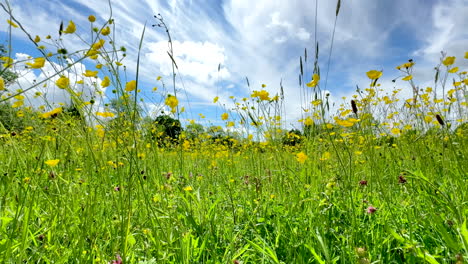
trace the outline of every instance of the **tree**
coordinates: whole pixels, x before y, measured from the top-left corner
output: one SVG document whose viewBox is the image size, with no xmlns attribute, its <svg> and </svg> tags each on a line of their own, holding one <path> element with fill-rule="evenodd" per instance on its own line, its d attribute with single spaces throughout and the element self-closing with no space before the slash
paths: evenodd
<svg viewBox="0 0 468 264">
<path fill-rule="evenodd" d="M 2 60 L 2 63 L 0 63 L 0 77 L 2 77 L 5 83 L 5 86 L 8 86 L 12 84 L 18 77 L 19 76 L 15 73 L 9 70 L 8 68 L 4 67 L 4 63 L 6 63 L 6 61 Z M 3 44 L 0 44 L 0 58 L 3 57 L 5 57 L 8 53 L 8 52 Z"/>
<path fill-rule="evenodd" d="M 177 119 L 175 119 L 168 115 L 159 115 L 154 121 L 155 130 L 152 134 L 153 138 L 156 139 L 164 141 L 168 140 L 174 142 L 176 142 L 179 138 L 179 136 L 183 130 L 180 121 Z"/>
</svg>

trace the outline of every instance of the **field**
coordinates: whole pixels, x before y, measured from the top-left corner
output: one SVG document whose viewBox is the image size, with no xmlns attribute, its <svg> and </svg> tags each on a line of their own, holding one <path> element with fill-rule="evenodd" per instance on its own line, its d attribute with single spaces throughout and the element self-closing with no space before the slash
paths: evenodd
<svg viewBox="0 0 468 264">
<path fill-rule="evenodd" d="M 390 94 L 382 93 L 379 81 L 382 71 L 368 70 L 369 86 L 344 101 L 336 113 L 331 113 L 326 94 L 320 90 L 320 73 L 316 68 L 311 78 L 302 73 L 302 62 L 313 64 L 301 57 L 302 90 L 310 108 L 302 114 L 300 129 L 285 128 L 282 91 L 273 96 L 264 87 L 254 88 L 249 98 L 233 98 L 233 107 L 220 113 L 216 125 L 202 126 L 193 120 L 182 125 L 178 118 L 184 111 L 179 103 L 175 80 L 166 80 L 167 87 L 162 84 L 160 106 L 167 111 L 155 119 L 145 114 L 138 105 L 140 98 L 138 67 L 134 78 L 128 77 L 121 68 L 126 50 L 112 41 L 113 24 L 112 20 L 90 32 L 93 40 L 86 50 L 70 51 L 58 45 L 53 52 L 41 46 L 48 36 L 30 37 L 42 55 L 22 61 L 10 59 L 8 47 L 2 48 L 0 74 L 0 262 L 5 263 L 464 263 L 468 258 L 468 157 L 467 96 L 468 74 L 455 67 L 455 61 L 468 59 L 468 52 L 455 57 L 443 55 L 435 79 L 439 87 L 419 89 L 411 77 L 415 62 L 409 61 L 397 66 L 413 90 L 412 98 L 402 98 L 397 89 Z M 26 106 L 28 98 L 44 96 L 35 88 L 56 86 L 68 94 L 72 104 L 37 108 Z M 94 106 L 98 99 L 90 99 L 74 88 L 80 80 L 100 77 L 93 85 L 98 95 L 101 88 L 112 88 L 116 98 L 99 109 Z M 55 71 L 42 81 L 20 90 L 8 89 L 22 78 L 17 68 L 39 71 L 47 64 L 54 65 Z M 86 60 L 98 66 L 96 70 L 77 73 L 73 66 Z M 61 39 L 75 33 L 76 26 L 66 21 L 60 34 Z M 12 30 L 21 30 L 21 21 L 15 21 L 13 12 L 9 22 Z"/>
</svg>

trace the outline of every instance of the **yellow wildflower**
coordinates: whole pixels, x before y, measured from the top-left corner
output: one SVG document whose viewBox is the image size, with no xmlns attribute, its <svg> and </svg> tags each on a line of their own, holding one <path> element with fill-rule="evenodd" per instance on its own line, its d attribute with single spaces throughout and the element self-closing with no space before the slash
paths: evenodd
<svg viewBox="0 0 468 264">
<path fill-rule="evenodd" d="M 375 80 L 381 77 L 382 76 L 382 72 L 380 71 L 375 70 L 371 70 L 366 73 L 369 79 L 374 80 Z"/>
<path fill-rule="evenodd" d="M 110 28 L 107 26 L 106 28 L 102 29 L 101 34 L 105 36 L 109 35 L 110 33 Z"/>
<path fill-rule="evenodd" d="M 6 90 L 5 89 L 5 84 L 4 80 L 0 75 L 0 91 Z"/>
<path fill-rule="evenodd" d="M 263 90 L 259 91 L 253 91 L 252 95 L 250 96 L 253 98 L 257 97 L 258 98 L 261 100 L 270 100 L 269 95 L 269 94 L 266 90 Z"/>
<path fill-rule="evenodd" d="M 467 59 L 468 59 L 468 51 L 466 53 L 465 51 L 465 55 L 464 58 Z"/>
<path fill-rule="evenodd" d="M 102 88 L 108 87 L 110 84 L 110 80 L 108 76 L 105 76 L 102 82 L 101 83 Z"/>
<path fill-rule="evenodd" d="M 221 115 L 221 119 L 223 120 L 227 120 L 229 117 L 228 113 L 224 113 Z"/>
<path fill-rule="evenodd" d="M 303 164 L 304 164 L 308 157 L 304 152 L 299 152 L 301 153 L 297 153 L 296 156 L 297 161 Z"/>
<path fill-rule="evenodd" d="M 44 67 L 45 63 L 45 59 L 44 57 L 34 58 L 34 63 L 27 63 L 25 64 L 29 66 L 29 68 L 37 69 L 41 69 L 40 68 Z"/>
<path fill-rule="evenodd" d="M 453 56 L 449 56 L 445 58 L 442 62 L 444 65 L 448 67 L 449 66 L 453 64 L 454 64 L 456 58 Z"/>
<path fill-rule="evenodd" d="M 455 73 L 458 72 L 459 68 L 460 67 L 455 67 L 451 69 L 447 72 L 451 73 Z"/>
<path fill-rule="evenodd" d="M 213 103 L 217 103 L 219 99 L 219 97 L 217 96 L 213 99 Z"/>
<path fill-rule="evenodd" d="M 15 101 L 17 102 L 13 103 L 12 108 L 17 108 L 23 105 L 24 103 L 24 101 L 22 100 L 18 100 L 20 101 Z"/>
<path fill-rule="evenodd" d="M 194 189 L 190 186 L 186 186 L 188 187 L 184 187 L 183 190 L 188 192 L 193 190 Z"/>
<path fill-rule="evenodd" d="M 89 22 L 93 23 L 93 21 L 94 23 L 96 19 L 94 15 L 90 15 L 88 18 Z"/>
<path fill-rule="evenodd" d="M 309 87 L 315 87 L 317 86 L 320 79 L 320 76 L 317 74 L 313 74 L 313 78 L 312 78 L 311 82 L 307 83 L 306 85 Z"/>
<path fill-rule="evenodd" d="M 37 34 L 34 39 L 35 44 L 36 43 L 40 42 L 41 39 L 40 38 Z"/>
<path fill-rule="evenodd" d="M 67 27 L 63 32 L 63 33 L 67 34 L 71 34 L 75 32 L 76 31 L 76 27 L 73 21 L 70 20 L 70 21 Z"/>
<path fill-rule="evenodd" d="M 101 49 L 104 45 L 105 44 L 105 40 L 101 39 L 100 40 L 93 44 L 92 47 L 93 50 L 97 50 Z"/>
<path fill-rule="evenodd" d="M 96 115 L 99 116 L 106 118 L 109 117 L 114 117 L 115 115 L 114 113 L 110 112 L 96 112 Z"/>
<path fill-rule="evenodd" d="M 63 109 L 62 107 L 57 107 L 59 108 L 56 108 L 48 112 L 42 114 L 40 117 L 45 118 L 47 118 L 58 115 L 60 113 L 64 110 Z"/>
<path fill-rule="evenodd" d="M 404 81 L 407 81 L 412 80 L 413 76 L 411 75 L 409 75 L 401 79 Z"/>
<path fill-rule="evenodd" d="M 305 126 L 309 126 L 313 125 L 314 121 L 313 120 L 309 115 L 303 122 Z"/>
<path fill-rule="evenodd" d="M 96 77 L 98 73 L 98 71 L 96 71 L 86 70 L 84 74 L 82 74 L 86 77 Z"/>
<path fill-rule="evenodd" d="M 127 82 L 125 88 L 126 91 L 130 92 L 135 90 L 136 88 L 136 81 L 134 80 Z"/>
<path fill-rule="evenodd" d="M 401 130 L 398 128 L 395 127 L 391 129 L 391 133 L 395 135 L 400 135 L 401 134 Z"/>
<path fill-rule="evenodd" d="M 325 152 L 321 155 L 323 156 L 318 160 L 323 161 L 330 159 L 331 155 L 330 152 Z"/>
<path fill-rule="evenodd" d="M 165 101 L 165 104 L 171 108 L 171 112 L 175 113 L 176 109 L 176 108 L 178 105 L 178 100 L 175 96 L 169 95 L 168 96 Z"/>
<path fill-rule="evenodd" d="M 13 22 L 12 21 L 8 19 L 7 22 L 8 24 L 15 28 L 18 28 L 18 25 Z"/>
<path fill-rule="evenodd" d="M 70 82 L 68 78 L 64 76 L 62 76 L 55 82 L 58 87 L 62 89 L 65 89 L 69 87 L 69 84 Z"/>
<path fill-rule="evenodd" d="M 54 167 L 58 164 L 60 160 L 59 159 L 55 159 L 53 160 L 48 160 L 44 162 L 45 164 L 51 167 Z"/>
</svg>

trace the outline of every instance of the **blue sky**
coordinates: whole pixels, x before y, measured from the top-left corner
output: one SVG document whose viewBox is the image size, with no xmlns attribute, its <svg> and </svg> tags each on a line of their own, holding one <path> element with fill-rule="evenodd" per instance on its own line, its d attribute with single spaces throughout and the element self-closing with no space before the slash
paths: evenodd
<svg viewBox="0 0 468 264">
<path fill-rule="evenodd" d="M 179 67 L 177 86 L 181 96 L 181 105 L 189 109 L 186 118 L 197 118 L 200 112 L 213 119 L 225 110 L 220 106 L 216 106 L 211 102 L 215 96 L 219 96 L 221 104 L 232 106 L 231 96 L 241 97 L 250 95 L 251 90 L 260 90 L 263 83 L 271 94 L 278 93 L 281 79 L 284 87 L 288 122 L 293 124 L 300 116 L 301 108 L 300 89 L 298 85 L 299 59 L 307 48 L 309 57 L 306 67 L 306 81 L 310 81 L 316 33 L 320 49 L 319 60 L 322 75 L 321 88 L 324 89 L 330 44 L 335 17 L 336 1 L 328 0 L 319 0 L 316 18 L 315 1 L 305 0 L 288 1 L 258 0 L 138 0 L 132 1 L 112 0 L 112 13 L 116 23 L 115 43 L 128 49 L 128 56 L 124 62 L 128 68 L 127 76 L 134 76 L 138 42 L 145 23 L 147 28 L 142 51 L 141 76 L 143 92 L 149 92 L 155 86 L 159 86 L 156 77 L 161 76 L 169 85 L 171 60 L 167 55 L 167 38 L 164 31 L 149 25 L 157 23 L 153 15 L 160 13 L 168 26 L 174 43 L 175 59 Z M 440 61 L 440 52 L 445 51 L 449 55 L 458 57 L 456 65 L 465 70 L 468 65 L 462 58 L 468 47 L 468 0 L 354 0 L 342 2 L 337 22 L 326 90 L 330 92 L 332 98 L 339 105 L 343 96 L 348 97 L 354 93 L 356 85 L 364 88 L 370 85 L 365 73 L 370 69 L 383 70 L 382 87 L 389 91 L 396 86 L 410 92 L 410 87 L 404 81 L 390 82 L 401 74 L 394 67 L 412 58 L 416 63 L 414 79 L 422 89 L 433 84 L 434 68 Z M 81 35 L 89 34 L 88 15 L 95 14 L 99 26 L 111 15 L 108 1 L 70 0 L 9 0 L 14 15 L 31 34 L 43 37 L 49 35 L 56 36 L 60 22 L 72 20 L 77 24 L 77 32 Z M 20 30 L 14 28 L 12 32 L 14 52 L 35 55 L 35 49 Z M 6 43 L 8 30 L 6 13 L 2 12 L 0 24 L 0 43 Z M 80 47 L 75 37 L 63 38 L 70 51 Z M 86 61 L 84 67 L 93 68 L 92 62 Z M 59 101 L 65 99 L 63 94 L 53 99 Z M 246 86 L 245 77 L 250 80 L 250 88 Z M 28 73 L 27 78 L 37 78 Z M 314 26 L 317 18 L 317 32 Z"/>
</svg>

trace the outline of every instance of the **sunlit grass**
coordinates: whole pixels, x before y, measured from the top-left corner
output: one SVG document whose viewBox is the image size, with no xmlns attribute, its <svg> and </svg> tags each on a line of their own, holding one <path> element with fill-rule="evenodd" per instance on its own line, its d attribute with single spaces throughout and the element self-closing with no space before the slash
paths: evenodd
<svg viewBox="0 0 468 264">
<path fill-rule="evenodd" d="M 132 78 L 125 66 L 126 48 L 117 46 L 113 19 L 97 26 L 94 16 L 89 16 L 90 39 L 82 39 L 83 50 L 68 51 L 61 40 L 77 32 L 73 21 L 65 23 L 56 42 L 49 36 L 30 37 L 41 56 L 22 61 L 14 60 L 3 52 L 0 82 L 0 174 L 0 262 L 10 263 L 236 263 L 462 263 L 468 256 L 467 203 L 468 199 L 467 74 L 456 66 L 457 57 L 443 55 L 435 79 L 436 86 L 419 89 L 411 76 L 417 62 L 410 61 L 396 67 L 404 74 L 394 81 L 407 82 L 413 93 L 412 98 L 402 98 L 399 88 L 387 93 L 378 81 L 384 73 L 376 70 L 367 71 L 370 86 L 357 90 L 353 98 L 345 98 L 335 114 L 330 110 L 329 95 L 321 90 L 322 78 L 316 68 L 309 81 L 301 69 L 301 90 L 307 104 L 295 130 L 286 127 L 283 90 L 271 95 L 265 86 L 253 87 L 250 96 L 243 98 L 231 97 L 233 108 L 226 109 L 213 94 L 213 102 L 223 108 L 216 121 L 223 126 L 204 127 L 192 120 L 183 127 L 179 120 L 184 111 L 178 99 L 175 79 L 167 81 L 174 87 L 167 88 L 160 76 L 154 76 L 158 106 L 167 112 L 153 120 L 141 107 L 142 96 L 137 74 Z M 19 90 L 10 89 L 22 78 L 25 65 L 28 71 L 43 71 L 46 78 Z M 49 89 L 62 89 L 71 101 L 52 106 L 45 94 Z M 9 16 L 10 30 L 24 30 L 6 5 L 1 5 Z M 26 105 L 34 97 L 44 99 L 44 105 L 34 108 Z M 83 71 L 81 62 L 90 64 L 96 69 Z M 114 96 L 113 101 L 103 98 L 108 88 Z"/>
</svg>

